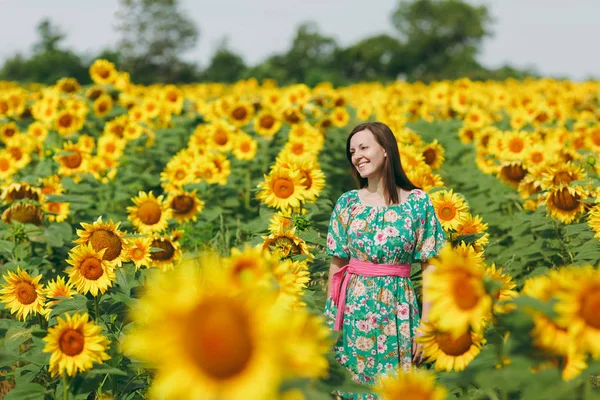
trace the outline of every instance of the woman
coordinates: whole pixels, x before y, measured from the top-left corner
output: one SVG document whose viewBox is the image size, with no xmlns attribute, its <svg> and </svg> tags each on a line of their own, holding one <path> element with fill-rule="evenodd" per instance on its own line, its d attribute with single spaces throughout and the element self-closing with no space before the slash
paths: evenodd
<svg viewBox="0 0 600 400">
<path fill-rule="evenodd" d="M 422 360 L 421 345 L 415 341 L 419 324 L 418 304 L 410 279 L 410 263 L 421 262 L 424 280 L 428 278 L 428 260 L 436 255 L 444 243 L 444 234 L 428 195 L 410 182 L 402 168 L 396 139 L 390 129 L 383 123 L 373 122 L 359 125 L 353 129 L 347 140 L 346 151 L 354 176 L 360 184 L 360 189 L 347 191 L 339 197 L 332 213 L 327 239 L 327 254 L 333 257 L 330 265 L 327 300 L 325 312 L 331 326 L 342 333 L 335 345 L 336 359 L 351 372 L 355 381 L 372 385 L 380 374 L 393 373 L 399 369 L 407 371 Z M 345 398 L 356 399 L 376 399 L 374 394 L 337 393 Z M 423 314 L 425 319 L 429 305 L 424 301 Z"/>
</svg>

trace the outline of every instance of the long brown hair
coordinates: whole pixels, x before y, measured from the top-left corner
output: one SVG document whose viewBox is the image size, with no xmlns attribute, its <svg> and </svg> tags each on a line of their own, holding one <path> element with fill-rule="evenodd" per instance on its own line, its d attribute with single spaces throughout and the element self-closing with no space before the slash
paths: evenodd
<svg viewBox="0 0 600 400">
<path fill-rule="evenodd" d="M 387 154 L 383 167 L 383 172 L 385 197 L 389 204 L 395 204 L 399 203 L 398 193 L 396 187 L 398 186 L 403 189 L 408 191 L 419 188 L 410 181 L 402 167 L 397 141 L 390 128 L 382 122 L 367 122 L 357 126 L 352 130 L 347 139 L 346 152 L 347 158 L 351 166 L 351 171 L 354 178 L 358 183 L 360 188 L 366 187 L 369 179 L 361 177 L 356 168 L 352 163 L 352 156 L 350 152 L 350 142 L 352 137 L 358 132 L 365 130 L 369 130 L 374 135 L 375 139 L 384 149 Z"/>
</svg>

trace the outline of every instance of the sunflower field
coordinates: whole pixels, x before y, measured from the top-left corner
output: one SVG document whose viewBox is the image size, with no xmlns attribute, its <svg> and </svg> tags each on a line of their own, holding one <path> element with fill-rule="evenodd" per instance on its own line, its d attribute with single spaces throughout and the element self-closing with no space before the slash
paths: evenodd
<svg viewBox="0 0 600 400">
<path fill-rule="evenodd" d="M 331 84 L 279 86 L 273 81 L 246 80 L 233 84 L 137 85 L 106 60 L 95 60 L 89 72 L 94 84 L 85 88 L 68 76 L 49 86 L 0 81 L 0 286 L 0 399 L 38 399 L 332 399 L 331 391 L 371 392 L 335 361 L 331 348 L 336 337 L 322 316 L 330 258 L 325 254 L 331 209 L 341 193 L 354 188 L 345 154 L 346 136 L 355 124 L 366 121 L 383 121 L 395 132 L 407 177 L 430 195 L 449 242 L 436 259 L 431 284 L 423 288 L 419 265 L 413 266 L 412 278 L 419 296 L 425 291 L 432 301 L 430 321 L 423 329 L 424 367 L 381 377 L 369 399 L 600 399 L 600 268 L 600 158 L 600 83 L 541 80 L 476 82 L 465 79 L 430 83 L 363 83 L 335 89 Z"/>
</svg>

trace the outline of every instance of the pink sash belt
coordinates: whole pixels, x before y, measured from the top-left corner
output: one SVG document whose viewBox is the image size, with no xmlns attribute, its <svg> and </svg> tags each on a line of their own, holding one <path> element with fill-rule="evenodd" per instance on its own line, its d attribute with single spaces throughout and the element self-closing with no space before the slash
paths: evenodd
<svg viewBox="0 0 600 400">
<path fill-rule="evenodd" d="M 393 276 L 410 278 L 411 268 L 410 264 L 377 264 L 356 259 L 351 257 L 348 265 L 343 267 L 332 276 L 332 283 L 331 296 L 334 303 L 338 307 L 334 326 L 334 330 L 338 331 L 342 330 L 345 308 L 347 287 L 350 281 L 351 275 L 372 276 Z"/>
</svg>

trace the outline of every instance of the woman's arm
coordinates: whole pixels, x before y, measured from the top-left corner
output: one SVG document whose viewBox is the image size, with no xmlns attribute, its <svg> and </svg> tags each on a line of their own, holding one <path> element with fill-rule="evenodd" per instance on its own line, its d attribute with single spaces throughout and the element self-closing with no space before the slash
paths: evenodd
<svg viewBox="0 0 600 400">
<path fill-rule="evenodd" d="M 332 279 L 333 275 L 337 272 L 343 267 L 348 264 L 349 260 L 350 259 L 344 259 L 333 255 L 330 265 L 329 269 L 329 273 L 327 287 L 327 295 L 326 300 L 330 297 L 332 283 Z"/>
<path fill-rule="evenodd" d="M 424 289 L 428 284 L 430 278 L 431 280 L 431 274 L 435 267 L 427 262 L 421 262 L 422 274 L 422 297 L 423 301 L 421 317 L 421 321 L 427 322 L 429 321 L 428 316 L 431 305 L 431 301 L 427 297 Z"/>
</svg>

